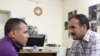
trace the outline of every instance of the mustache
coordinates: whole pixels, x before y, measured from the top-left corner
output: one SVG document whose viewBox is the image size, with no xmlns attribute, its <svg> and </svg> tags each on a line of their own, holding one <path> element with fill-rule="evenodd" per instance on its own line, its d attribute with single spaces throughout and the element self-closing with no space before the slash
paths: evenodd
<svg viewBox="0 0 100 56">
<path fill-rule="evenodd" d="M 72 35 L 77 35 L 74 33 L 69 33 Z"/>
</svg>

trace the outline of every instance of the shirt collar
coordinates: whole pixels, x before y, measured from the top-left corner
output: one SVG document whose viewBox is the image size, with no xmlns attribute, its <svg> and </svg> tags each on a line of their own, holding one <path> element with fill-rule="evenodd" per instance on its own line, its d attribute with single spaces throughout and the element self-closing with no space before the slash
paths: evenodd
<svg viewBox="0 0 100 56">
<path fill-rule="evenodd" d="M 92 32 L 91 30 L 88 30 L 85 35 L 83 39 L 85 41 L 89 42 L 89 38 Z"/>
</svg>

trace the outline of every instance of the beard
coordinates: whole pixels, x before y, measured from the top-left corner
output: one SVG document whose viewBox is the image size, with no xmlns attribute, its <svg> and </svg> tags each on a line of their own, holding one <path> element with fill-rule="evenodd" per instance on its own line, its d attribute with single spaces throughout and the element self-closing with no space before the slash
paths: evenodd
<svg viewBox="0 0 100 56">
<path fill-rule="evenodd" d="M 73 40 L 82 40 L 84 36 L 83 34 L 79 34 L 71 33 L 71 35 L 73 38 Z"/>
</svg>

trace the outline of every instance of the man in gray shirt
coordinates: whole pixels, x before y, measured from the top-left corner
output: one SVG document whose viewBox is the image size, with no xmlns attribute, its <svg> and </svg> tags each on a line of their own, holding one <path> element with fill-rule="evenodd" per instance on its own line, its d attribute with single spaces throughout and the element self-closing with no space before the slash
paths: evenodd
<svg viewBox="0 0 100 56">
<path fill-rule="evenodd" d="M 70 32 L 72 36 L 74 41 L 71 48 L 71 56 L 100 56 L 100 34 L 97 33 L 90 30 L 89 27 L 89 22 L 88 18 L 84 15 L 83 14 L 79 14 L 77 15 L 76 15 L 70 18 L 69 23 L 69 32 Z"/>
</svg>

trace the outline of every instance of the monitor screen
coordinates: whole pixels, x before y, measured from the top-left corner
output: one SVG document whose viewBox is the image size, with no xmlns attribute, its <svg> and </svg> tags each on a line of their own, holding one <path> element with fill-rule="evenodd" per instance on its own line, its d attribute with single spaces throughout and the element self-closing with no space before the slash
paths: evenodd
<svg viewBox="0 0 100 56">
<path fill-rule="evenodd" d="M 46 35 L 41 35 L 37 34 L 39 35 L 35 35 L 28 38 L 28 42 L 27 42 L 26 46 L 40 46 L 38 47 L 44 46 L 45 36 Z"/>
</svg>

